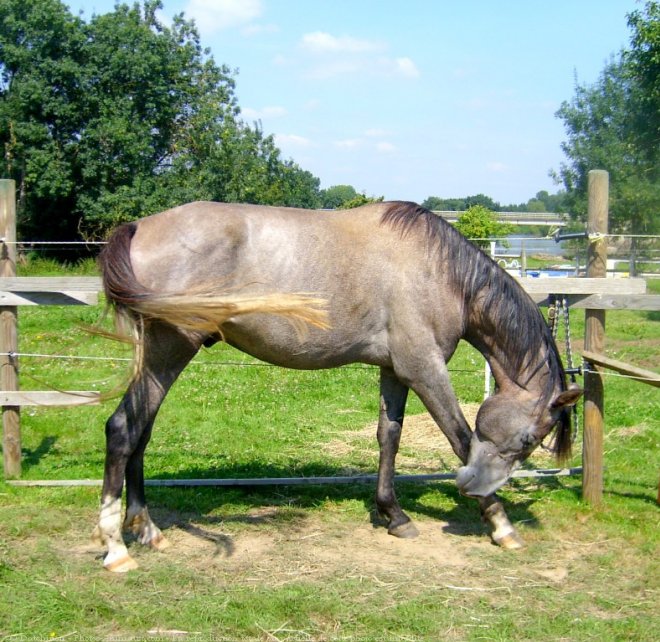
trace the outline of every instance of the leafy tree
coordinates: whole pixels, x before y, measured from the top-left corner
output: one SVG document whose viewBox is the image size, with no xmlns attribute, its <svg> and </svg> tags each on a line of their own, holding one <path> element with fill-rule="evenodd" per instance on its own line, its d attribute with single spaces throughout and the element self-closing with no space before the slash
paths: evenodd
<svg viewBox="0 0 660 642">
<path fill-rule="evenodd" d="M 61 210 L 70 211 L 75 205 L 76 174 L 72 166 L 80 130 L 80 114 L 77 105 L 84 95 L 82 56 L 84 37 L 80 20 L 71 16 L 59 0 L 0 0 L 0 136 L 5 164 L 3 175 L 17 179 L 19 191 L 19 217 L 29 209 L 50 221 L 51 236 L 57 237 L 71 233 L 70 225 L 59 216 Z"/>
<path fill-rule="evenodd" d="M 322 207 L 328 209 L 337 209 L 342 208 L 343 204 L 357 197 L 358 194 L 354 187 L 349 185 L 335 185 L 321 191 L 321 197 Z"/>
<path fill-rule="evenodd" d="M 371 202 L 382 202 L 384 197 L 368 197 L 363 193 L 358 193 L 353 186 L 347 185 L 336 185 L 321 191 L 320 198 L 322 207 L 326 209 L 350 209 L 358 207 Z"/>
<path fill-rule="evenodd" d="M 341 204 L 341 209 L 353 209 L 369 203 L 380 202 L 384 200 L 384 196 L 378 197 L 368 197 L 364 194 L 358 194 L 353 198 L 348 200 Z"/>
<path fill-rule="evenodd" d="M 500 204 L 496 202 L 491 198 L 483 194 L 476 194 L 478 195 L 470 196 L 466 197 L 465 202 L 465 210 L 469 209 L 475 206 L 480 206 L 494 212 L 502 210 Z"/>
<path fill-rule="evenodd" d="M 476 205 L 480 205 L 492 211 L 501 211 L 501 206 L 491 198 L 483 194 L 476 194 L 478 195 L 469 196 L 462 198 L 452 198 L 446 199 L 432 196 L 423 201 L 422 206 L 430 210 L 443 211 L 465 211 L 471 207 Z"/>
<path fill-rule="evenodd" d="M 654 72 L 657 90 L 657 66 L 660 59 L 660 43 L 658 35 L 659 13 L 657 2 L 646 4 L 646 14 L 636 12 L 630 19 L 635 31 L 632 41 L 633 49 L 614 58 L 608 63 L 595 84 L 591 86 L 576 84 L 575 95 L 571 101 L 562 104 L 557 114 L 563 121 L 569 138 L 561 147 L 570 162 L 561 165 L 558 175 L 567 190 L 567 200 L 572 214 L 583 220 L 586 216 L 586 204 L 588 173 L 590 169 L 606 169 L 610 174 L 610 226 L 611 230 L 636 234 L 651 233 L 660 230 L 660 169 L 658 163 L 657 133 L 660 120 L 660 113 L 647 85 Z M 655 59 L 656 67 L 651 64 Z"/>
<path fill-rule="evenodd" d="M 422 207 L 432 211 L 458 211 L 458 209 L 450 209 L 446 206 L 448 199 L 443 199 L 439 197 L 435 196 L 429 196 L 421 203 Z"/>
<path fill-rule="evenodd" d="M 537 192 L 534 199 L 530 199 L 528 202 L 528 206 L 533 200 L 540 201 L 543 205 L 545 209 L 540 211 L 560 213 L 566 212 L 566 194 L 564 191 L 560 191 L 554 194 L 551 194 L 544 190 Z M 531 212 L 535 210 L 527 210 Z"/>
<path fill-rule="evenodd" d="M 660 153 L 660 2 L 646 2 L 644 10 L 632 12 L 628 17 L 628 24 L 632 31 L 631 42 L 632 48 L 625 55 L 632 76 L 641 89 L 637 111 L 639 120 L 635 128 L 638 134 L 638 143 L 649 155 L 651 160 L 657 161 Z"/>
<path fill-rule="evenodd" d="M 307 206 L 319 204 L 319 181 L 291 161 L 283 161 L 272 137 L 243 123 L 234 93 L 234 75 L 226 66 L 218 65 L 201 46 L 197 29 L 180 14 L 168 28 L 155 17 L 161 0 L 145 0 L 142 5 L 118 4 L 113 12 L 94 17 L 87 23 L 71 14 L 61 0 L 0 0 L 0 141 L 4 154 L 3 175 L 18 180 L 20 231 L 24 236 L 70 240 L 81 234 L 86 237 L 99 237 L 118 222 L 133 219 L 186 201 L 204 199 Z"/>
<path fill-rule="evenodd" d="M 460 216 L 455 224 L 456 229 L 477 245 L 484 248 L 489 246 L 489 239 L 503 237 L 511 232 L 511 227 L 509 224 L 501 223 L 497 220 L 496 214 L 482 205 L 473 205 Z"/>
</svg>

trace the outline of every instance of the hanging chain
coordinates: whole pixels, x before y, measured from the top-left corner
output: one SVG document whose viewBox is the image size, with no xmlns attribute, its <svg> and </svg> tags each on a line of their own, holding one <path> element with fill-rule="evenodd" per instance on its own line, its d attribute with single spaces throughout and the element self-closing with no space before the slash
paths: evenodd
<svg viewBox="0 0 660 642">
<path fill-rule="evenodd" d="M 548 310 L 548 323 L 551 330 L 552 337 L 556 340 L 557 332 L 557 325 L 556 321 L 557 311 L 557 300 L 554 295 L 551 295 Z"/>
<path fill-rule="evenodd" d="M 575 370 L 573 363 L 570 328 L 569 306 L 565 295 L 562 299 L 561 305 L 563 309 L 564 317 L 566 352 L 566 365 L 571 377 L 572 382 L 575 382 Z"/>
<path fill-rule="evenodd" d="M 582 374 L 582 367 L 575 367 L 573 363 L 573 358 L 571 337 L 570 330 L 570 315 L 568 302 L 565 295 L 561 299 L 555 295 L 551 295 L 548 310 L 548 322 L 553 339 L 557 342 L 558 330 L 560 323 L 559 319 L 560 313 L 563 318 L 565 343 L 566 365 L 565 369 L 566 373 L 570 378 L 571 383 L 576 383 L 576 374 Z M 572 417 L 574 429 L 572 431 L 572 441 L 575 442 L 577 438 L 578 428 L 578 409 L 576 403 L 572 408 Z"/>
</svg>

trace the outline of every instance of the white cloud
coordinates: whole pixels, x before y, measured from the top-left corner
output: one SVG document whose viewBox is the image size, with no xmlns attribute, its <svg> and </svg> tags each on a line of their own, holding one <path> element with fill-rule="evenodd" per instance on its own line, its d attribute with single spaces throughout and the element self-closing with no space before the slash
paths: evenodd
<svg viewBox="0 0 660 642">
<path fill-rule="evenodd" d="M 320 54 L 329 53 L 362 53 L 382 50 L 382 45 L 372 41 L 362 39 L 358 39 L 350 36 L 334 36 L 328 33 L 318 31 L 310 33 L 304 35 L 302 39 L 302 46 L 309 51 Z"/>
<path fill-rule="evenodd" d="M 312 146 L 312 141 L 305 137 L 293 134 L 275 134 L 275 141 L 278 146 L 283 146 L 299 148 L 307 148 Z"/>
<path fill-rule="evenodd" d="M 347 35 L 336 36 L 326 32 L 318 31 L 305 34 L 300 43 L 301 48 L 315 56 L 314 61 L 306 73 L 307 77 L 315 79 L 326 79 L 338 76 L 358 73 L 373 76 L 389 77 L 394 76 L 402 76 L 408 78 L 416 78 L 420 76 L 420 72 L 413 60 L 407 57 L 393 58 L 383 54 L 388 48 L 387 43 L 381 41 L 362 39 Z"/>
<path fill-rule="evenodd" d="M 186 15 L 193 18 L 200 30 L 209 33 L 232 27 L 246 25 L 260 16 L 263 10 L 262 0 L 190 0 L 184 10 Z"/>
<path fill-rule="evenodd" d="M 248 119 L 257 120 L 268 118 L 279 118 L 287 115 L 288 113 L 284 107 L 278 106 L 267 106 L 260 109 L 256 109 L 248 107 L 244 108 L 241 110 L 244 117 Z"/>
<path fill-rule="evenodd" d="M 382 141 L 384 142 L 379 142 L 376 146 L 376 150 L 380 153 L 391 153 L 397 150 L 396 146 L 388 142 Z"/>
<path fill-rule="evenodd" d="M 409 78 L 416 78 L 420 76 L 420 72 L 413 61 L 407 57 L 402 57 L 395 60 L 395 71 L 399 74 Z"/>
<path fill-rule="evenodd" d="M 359 139 L 347 139 L 345 140 L 335 141 L 334 146 L 343 149 L 355 149 L 361 145 L 362 141 Z"/>
</svg>

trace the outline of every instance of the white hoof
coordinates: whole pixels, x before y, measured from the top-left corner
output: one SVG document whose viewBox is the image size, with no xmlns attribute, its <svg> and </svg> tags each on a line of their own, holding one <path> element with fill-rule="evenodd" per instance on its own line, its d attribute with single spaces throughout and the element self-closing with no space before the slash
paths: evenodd
<svg viewBox="0 0 660 642">
<path fill-rule="evenodd" d="M 125 573 L 131 570 L 138 568 L 138 564 L 128 553 L 125 549 L 111 553 L 109 552 L 104 559 L 103 565 L 106 570 L 116 573 Z"/>
<path fill-rule="evenodd" d="M 492 538 L 495 544 L 507 550 L 515 550 L 523 548 L 525 545 L 522 539 L 515 530 L 509 532 L 502 535 L 493 534 Z"/>
</svg>

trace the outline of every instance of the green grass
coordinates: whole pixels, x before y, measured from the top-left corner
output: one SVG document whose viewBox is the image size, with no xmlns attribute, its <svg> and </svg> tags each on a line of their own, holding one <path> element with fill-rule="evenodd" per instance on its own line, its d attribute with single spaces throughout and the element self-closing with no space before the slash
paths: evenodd
<svg viewBox="0 0 660 642">
<path fill-rule="evenodd" d="M 97 519 L 99 488 L 15 488 L 0 481 L 0 633 L 6 639 L 369 640 L 657 640 L 660 636 L 658 621 L 658 443 L 660 436 L 660 400 L 656 389 L 619 377 L 606 377 L 605 496 L 599 509 L 580 501 L 580 477 L 513 481 L 502 492 L 509 514 L 529 546 L 513 554 L 490 545 L 474 502 L 461 497 L 452 483 L 403 484 L 397 489 L 402 505 L 421 528 L 418 541 L 394 540 L 373 523 L 372 485 L 229 488 L 147 489 L 151 511 L 173 546 L 160 554 L 128 542 L 141 568 L 123 577 L 102 570 L 101 551 L 87 539 Z M 378 457 L 375 439 L 368 436 L 378 411 L 377 369 L 362 366 L 315 372 L 300 372 L 253 365 L 253 360 L 223 345 L 202 352 L 182 375 L 163 405 L 146 458 L 148 478 L 303 476 L 372 472 Z M 22 357 L 21 387 L 108 390 L 125 381 L 127 363 L 121 346 L 86 334 L 77 324 L 95 322 L 101 308 L 20 308 L 20 352 L 72 356 L 104 356 L 105 362 Z M 117 399 L 98 406 L 72 409 L 26 408 L 22 409 L 23 479 L 78 479 L 102 477 L 104 425 Z M 660 360 L 660 318 L 657 313 L 617 311 L 607 315 L 607 353 L 657 371 Z M 470 347 L 462 346 L 449 366 L 461 402 L 479 402 L 483 386 L 482 361 Z M 411 421 L 402 443 L 406 471 L 424 470 L 431 455 L 418 446 Z M 571 315 L 571 330 L 578 343 L 584 330 L 581 311 Z M 424 411 L 414 395 L 409 402 L 409 417 Z M 437 458 L 452 468 L 457 462 L 445 448 Z M 533 462 L 547 467 L 552 461 L 540 453 Z M 648 284 L 651 291 L 660 292 L 659 279 Z M 90 265 L 71 268 L 88 275 Z M 572 463 L 580 463 L 579 443 Z"/>
</svg>

